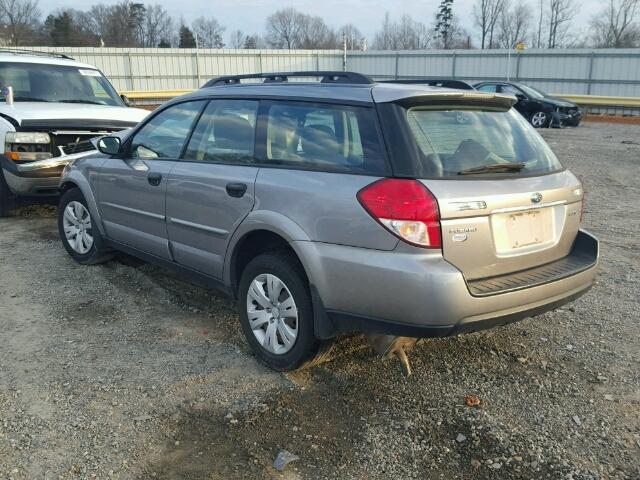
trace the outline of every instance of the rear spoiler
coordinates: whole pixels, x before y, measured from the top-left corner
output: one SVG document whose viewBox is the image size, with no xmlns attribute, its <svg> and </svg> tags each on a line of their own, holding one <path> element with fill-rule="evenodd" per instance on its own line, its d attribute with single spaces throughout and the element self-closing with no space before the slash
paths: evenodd
<svg viewBox="0 0 640 480">
<path fill-rule="evenodd" d="M 475 88 L 470 84 L 462 80 L 450 79 L 424 78 L 426 79 L 407 79 L 385 80 L 379 82 L 382 83 L 410 84 L 421 85 L 425 85 L 429 86 L 462 90 L 475 90 Z"/>
<path fill-rule="evenodd" d="M 436 90 L 423 92 L 416 90 L 401 95 L 405 92 L 393 92 L 395 95 L 388 93 L 376 95 L 375 88 L 373 92 L 374 100 L 378 103 L 394 102 L 411 107 L 422 105 L 462 106 L 493 109 L 505 111 L 509 110 L 517 101 L 516 97 L 503 94 L 480 92 L 475 90 L 462 92 L 450 91 L 438 91 Z"/>
</svg>

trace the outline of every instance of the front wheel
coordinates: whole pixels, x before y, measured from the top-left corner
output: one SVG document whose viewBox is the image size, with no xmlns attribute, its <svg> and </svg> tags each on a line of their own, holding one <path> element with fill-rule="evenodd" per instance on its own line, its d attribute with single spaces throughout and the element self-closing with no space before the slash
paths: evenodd
<svg viewBox="0 0 640 480">
<path fill-rule="evenodd" d="M 69 255 L 80 264 L 88 265 L 102 263 L 110 259 L 114 255 L 103 244 L 102 238 L 93 220 L 84 197 L 79 189 L 73 188 L 62 195 L 58 208 L 58 221 L 59 233 L 64 246 Z"/>
<path fill-rule="evenodd" d="M 284 252 L 262 254 L 251 260 L 242 273 L 239 288 L 239 298 L 240 318 L 243 331 L 248 342 L 260 360 L 268 366 L 278 371 L 288 371 L 310 366 L 325 358 L 331 344 L 320 340 L 314 336 L 313 307 L 307 279 L 301 266 L 295 257 Z"/>
<path fill-rule="evenodd" d="M 533 127 L 538 128 L 545 128 L 549 125 L 551 116 L 543 111 L 539 111 L 534 113 L 531 117 L 530 121 Z"/>
</svg>

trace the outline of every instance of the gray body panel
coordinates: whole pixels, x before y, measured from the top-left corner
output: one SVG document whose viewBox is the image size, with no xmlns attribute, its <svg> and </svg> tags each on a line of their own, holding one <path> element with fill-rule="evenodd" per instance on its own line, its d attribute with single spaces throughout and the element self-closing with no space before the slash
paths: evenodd
<svg viewBox="0 0 640 480">
<path fill-rule="evenodd" d="M 258 171 L 258 167 L 225 165 L 206 163 L 178 162 L 169 176 L 166 200 L 167 229 L 174 260 L 179 264 L 218 278 L 222 278 L 225 252 L 231 236 L 245 216 L 250 212 L 254 204 L 254 186 Z M 228 183 L 241 183 L 247 185 L 247 192 L 240 198 L 235 198 L 228 195 L 225 188 Z"/>
<path fill-rule="evenodd" d="M 169 173 L 176 162 L 164 160 L 149 160 L 108 158 L 100 168 L 99 181 L 98 206 L 107 237 L 111 239 L 161 258 L 172 259 L 169 249 L 165 215 L 165 195 Z M 152 173 L 163 175 L 159 185 L 151 185 L 147 177 Z"/>
<path fill-rule="evenodd" d="M 357 201 L 356 196 L 359 190 L 377 180 L 378 177 L 298 170 L 263 168 L 259 172 L 256 184 L 256 210 L 262 210 L 278 212 L 295 222 L 305 231 L 310 240 L 327 243 L 347 245 L 380 250 L 391 250 L 398 244 L 398 239 L 380 226 L 362 207 Z"/>
</svg>

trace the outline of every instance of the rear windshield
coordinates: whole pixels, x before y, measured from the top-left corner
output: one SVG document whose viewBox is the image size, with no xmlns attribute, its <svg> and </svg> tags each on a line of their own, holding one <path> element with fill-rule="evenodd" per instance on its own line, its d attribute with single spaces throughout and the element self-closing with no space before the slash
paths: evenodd
<svg viewBox="0 0 640 480">
<path fill-rule="evenodd" d="M 419 171 L 426 172 L 428 177 L 448 177 L 462 175 L 485 175 L 489 174 L 510 176 L 544 174 L 560 170 L 562 166 L 544 140 L 516 110 L 493 111 L 456 107 L 450 110 L 444 110 L 441 106 L 437 108 L 419 107 L 407 109 L 407 117 L 410 129 L 422 154 L 420 160 L 423 164 Z"/>
</svg>

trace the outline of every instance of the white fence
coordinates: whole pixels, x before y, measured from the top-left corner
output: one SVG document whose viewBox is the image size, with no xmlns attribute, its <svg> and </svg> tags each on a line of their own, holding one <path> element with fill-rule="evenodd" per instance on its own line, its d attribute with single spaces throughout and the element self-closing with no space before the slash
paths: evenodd
<svg viewBox="0 0 640 480">
<path fill-rule="evenodd" d="M 500 50 L 402 51 L 351 51 L 347 53 L 346 68 L 378 78 L 454 77 L 471 81 L 505 79 L 519 80 L 553 93 L 581 94 L 611 96 L 640 97 L 640 49 L 592 50 L 573 49 L 569 50 L 529 50 L 521 52 Z M 118 90 L 151 90 L 196 88 L 210 78 L 221 75 L 263 72 L 306 70 L 343 70 L 343 52 L 336 50 L 254 50 L 79 48 L 43 48 L 38 50 L 59 52 L 99 67 L 112 81 Z"/>
</svg>

